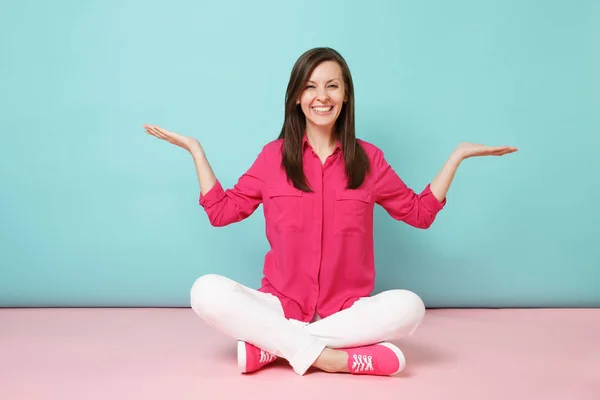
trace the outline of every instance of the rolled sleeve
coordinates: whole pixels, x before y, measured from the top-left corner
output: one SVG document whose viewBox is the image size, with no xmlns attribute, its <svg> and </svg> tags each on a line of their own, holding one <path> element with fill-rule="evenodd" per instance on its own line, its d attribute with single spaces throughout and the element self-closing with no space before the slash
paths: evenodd
<svg viewBox="0 0 600 400">
<path fill-rule="evenodd" d="M 221 183 L 217 180 L 214 186 L 204 195 L 200 193 L 199 201 L 199 205 L 206 209 L 211 207 L 213 205 L 220 202 L 226 195 Z"/>
<path fill-rule="evenodd" d="M 376 154 L 374 163 L 378 171 L 378 178 L 376 184 L 376 194 L 377 198 L 376 202 L 384 208 L 392 218 L 402 221 L 412 226 L 423 229 L 428 228 L 434 221 L 438 212 L 445 206 L 446 198 L 441 202 L 436 198 L 432 192 L 429 184 L 418 195 L 413 189 L 409 188 L 393 169 L 385 159 L 383 153 L 380 149 Z"/>
<path fill-rule="evenodd" d="M 428 184 L 425 188 L 420 195 L 420 200 L 425 207 L 432 213 L 437 213 L 445 207 L 447 200 L 446 198 L 440 202 L 431 190 L 430 185 L 432 184 Z"/>
<path fill-rule="evenodd" d="M 215 184 L 205 195 L 200 194 L 199 200 L 199 204 L 203 207 L 209 218 L 210 223 L 214 226 L 225 226 L 229 224 L 238 222 L 250 216 L 257 208 L 262 201 L 262 189 L 265 170 L 264 150 L 259 155 L 253 164 L 238 180 L 234 187 L 226 190 L 225 191 L 218 179 Z"/>
</svg>

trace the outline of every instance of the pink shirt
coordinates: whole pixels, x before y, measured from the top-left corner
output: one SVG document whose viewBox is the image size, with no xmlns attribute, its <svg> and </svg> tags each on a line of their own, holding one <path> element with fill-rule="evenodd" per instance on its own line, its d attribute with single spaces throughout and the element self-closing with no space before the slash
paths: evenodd
<svg viewBox="0 0 600 400">
<path fill-rule="evenodd" d="M 394 218 L 418 228 L 428 228 L 447 201 L 439 202 L 428 186 L 419 194 L 408 188 L 385 160 L 382 151 L 370 143 L 359 140 L 370 160 L 371 170 L 358 190 L 346 190 L 343 155 L 339 145 L 323 165 L 305 137 L 303 147 L 303 168 L 312 193 L 303 192 L 293 187 L 281 166 L 282 139 L 267 144 L 248 171 L 241 177 L 233 188 L 224 190 L 219 182 L 199 200 L 213 226 L 223 226 L 240 221 L 249 216 L 262 202 L 266 224 L 266 235 L 271 248 L 264 260 L 264 275 L 260 291 L 273 294 L 281 300 L 286 317 L 308 322 L 317 314 L 322 318 L 349 307 L 359 298 L 369 296 L 373 291 L 375 278 L 373 232 L 373 216 L 374 204 L 379 204 Z"/>
</svg>

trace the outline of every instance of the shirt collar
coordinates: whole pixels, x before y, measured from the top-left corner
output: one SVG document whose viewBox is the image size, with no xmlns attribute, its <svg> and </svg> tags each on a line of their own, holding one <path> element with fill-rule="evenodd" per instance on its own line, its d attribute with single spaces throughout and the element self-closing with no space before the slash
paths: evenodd
<svg viewBox="0 0 600 400">
<path fill-rule="evenodd" d="M 303 136 L 302 143 L 302 149 L 304 150 L 306 147 L 311 145 L 309 144 L 306 132 L 305 132 Z M 337 139 L 336 140 L 336 145 L 334 149 L 334 154 L 337 150 L 341 150 L 341 142 L 339 138 Z"/>
</svg>

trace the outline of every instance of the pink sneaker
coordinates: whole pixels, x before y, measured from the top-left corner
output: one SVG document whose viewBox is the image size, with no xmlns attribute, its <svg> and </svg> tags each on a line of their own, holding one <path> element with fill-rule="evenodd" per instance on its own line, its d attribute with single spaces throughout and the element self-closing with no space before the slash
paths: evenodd
<svg viewBox="0 0 600 400">
<path fill-rule="evenodd" d="M 405 368 L 406 362 L 404 355 L 399 348 L 390 343 L 384 342 L 378 344 L 362 347 L 342 349 L 348 353 L 348 368 L 352 374 L 379 375 L 394 375 L 400 372 Z"/>
<path fill-rule="evenodd" d="M 242 373 L 248 373 L 253 372 L 276 360 L 276 356 L 270 353 L 243 341 L 238 341 L 238 367 Z"/>
</svg>

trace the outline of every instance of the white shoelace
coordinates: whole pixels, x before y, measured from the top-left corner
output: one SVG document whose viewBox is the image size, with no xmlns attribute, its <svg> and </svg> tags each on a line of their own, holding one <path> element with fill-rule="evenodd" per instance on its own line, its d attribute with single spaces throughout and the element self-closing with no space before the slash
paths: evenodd
<svg viewBox="0 0 600 400">
<path fill-rule="evenodd" d="M 273 360 L 277 357 L 272 354 L 268 352 L 261 349 L 260 354 L 259 363 L 264 363 L 273 361 Z"/>
<path fill-rule="evenodd" d="M 372 362 L 372 356 L 366 356 L 354 354 L 353 357 L 353 363 L 352 368 L 354 372 L 373 371 L 374 369 Z"/>
</svg>

